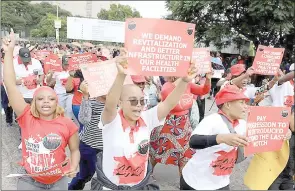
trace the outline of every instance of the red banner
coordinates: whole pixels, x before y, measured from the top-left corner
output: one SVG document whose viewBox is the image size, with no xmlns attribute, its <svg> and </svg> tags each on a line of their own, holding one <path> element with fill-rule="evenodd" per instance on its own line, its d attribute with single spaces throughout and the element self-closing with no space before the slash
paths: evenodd
<svg viewBox="0 0 295 191">
<path fill-rule="evenodd" d="M 39 50 L 41 51 L 37 51 L 31 54 L 32 57 L 36 59 L 41 61 L 45 60 L 45 58 L 51 54 L 53 54 L 49 51 L 45 50 Z"/>
<path fill-rule="evenodd" d="M 276 75 L 282 61 L 282 57 L 283 59 L 285 49 L 283 48 L 273 48 L 265 46 L 259 45 L 257 49 L 256 55 L 254 60 L 253 63 L 253 67 L 254 71 L 256 74 L 267 75 Z"/>
<path fill-rule="evenodd" d="M 198 70 L 198 74 L 204 74 L 208 73 L 212 71 L 211 64 L 211 59 L 210 52 L 209 48 L 194 48 L 193 50 L 192 59 L 195 63 Z"/>
<path fill-rule="evenodd" d="M 175 21 L 158 19 L 136 18 L 127 19 L 125 23 L 125 46 L 128 52 L 128 71 L 131 75 L 154 76 L 187 76 L 187 70 L 189 66 L 192 54 L 195 29 L 195 24 Z"/>
<path fill-rule="evenodd" d="M 80 65 L 84 64 L 95 63 L 99 60 L 98 59 L 96 55 L 91 53 L 86 53 L 82 54 L 77 54 L 71 55 L 69 59 L 68 58 L 69 70 L 76 70 L 80 69 Z"/>
<path fill-rule="evenodd" d="M 51 55 L 47 56 L 43 62 L 44 64 L 44 73 L 47 74 L 49 70 L 51 70 L 55 72 L 61 72 L 62 70 L 62 62 L 57 55 L 53 54 L 49 54 Z"/>
<path fill-rule="evenodd" d="M 116 64 L 113 60 L 109 60 L 103 62 L 87 64 L 88 65 L 83 65 L 81 68 L 84 78 L 88 83 L 88 90 L 91 98 L 102 96 L 108 94 L 109 91 L 114 82 L 117 75 L 117 69 Z M 133 83 L 130 76 L 126 76 L 125 84 L 133 84 Z"/>
<path fill-rule="evenodd" d="M 249 156 L 249 155 L 257 153 L 273 151 L 277 151 L 281 149 L 283 143 L 283 139 L 286 135 L 288 131 L 289 127 L 290 108 L 282 107 L 249 107 L 249 115 L 247 121 L 247 131 L 246 135 L 249 141 L 249 145 L 245 149 L 245 156 Z"/>
</svg>

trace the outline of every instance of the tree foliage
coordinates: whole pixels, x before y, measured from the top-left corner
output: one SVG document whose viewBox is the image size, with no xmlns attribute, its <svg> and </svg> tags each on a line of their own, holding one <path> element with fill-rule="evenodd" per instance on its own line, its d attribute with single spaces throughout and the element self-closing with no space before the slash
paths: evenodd
<svg viewBox="0 0 295 191">
<path fill-rule="evenodd" d="M 97 17 L 100 19 L 104 20 L 121 21 L 125 21 L 125 19 L 130 18 L 141 18 L 141 16 L 139 12 L 135 9 L 133 9 L 128 5 L 115 4 L 111 4 L 109 10 L 103 9 L 97 14 Z"/>
<path fill-rule="evenodd" d="M 50 13 L 49 12 L 46 16 L 42 17 L 41 21 L 39 23 L 36 27 L 36 28 L 31 31 L 31 36 L 34 37 L 54 37 L 56 34 L 56 30 L 54 27 L 54 22 L 57 18 L 56 15 L 54 15 Z M 59 17 L 59 18 L 61 21 L 61 29 L 59 29 L 59 34 L 60 38 L 65 38 L 68 36 L 66 35 L 67 29 L 67 21 L 66 17 Z"/>
<path fill-rule="evenodd" d="M 256 46 L 259 44 L 279 46 L 285 46 L 287 37 L 293 33 L 294 33 L 294 20 L 295 0 L 234 0 L 212 1 L 200 1 L 166 1 L 166 7 L 173 13 L 166 18 L 169 19 L 178 20 L 197 24 L 196 25 L 196 41 L 208 44 L 212 42 L 219 47 L 221 47 L 229 43 L 223 40 L 227 37 L 245 38 L 250 41 L 254 42 Z"/>
<path fill-rule="evenodd" d="M 9 31 L 10 28 L 13 28 L 16 32 L 27 31 L 29 32 L 32 31 L 32 34 L 44 37 L 49 34 L 55 36 L 54 22 L 45 21 L 52 19 L 52 15 L 56 15 L 57 10 L 56 6 L 46 2 L 37 3 L 33 4 L 28 1 L 1 1 L 1 23 L 4 30 Z M 62 19 L 62 27 L 67 27 L 66 26 L 66 23 L 63 23 L 63 19 L 67 16 L 71 16 L 71 13 L 63 9 L 59 8 L 59 15 Z M 41 30 L 37 27 L 43 26 L 44 25 L 49 26 L 41 28 L 45 31 L 40 32 L 36 32 Z M 44 23 L 51 23 L 52 26 L 47 25 Z M 65 29 L 61 28 L 62 32 Z"/>
</svg>

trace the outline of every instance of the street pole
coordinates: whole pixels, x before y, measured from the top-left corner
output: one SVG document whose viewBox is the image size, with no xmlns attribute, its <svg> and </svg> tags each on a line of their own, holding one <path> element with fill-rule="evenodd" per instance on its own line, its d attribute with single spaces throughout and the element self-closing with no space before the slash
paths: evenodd
<svg viewBox="0 0 295 191">
<path fill-rule="evenodd" d="M 56 34 L 57 44 L 59 44 L 59 28 L 56 28 Z M 57 1 L 57 5 L 56 9 L 57 8 L 56 13 L 57 21 L 59 16 L 58 13 L 58 3 Z"/>
</svg>

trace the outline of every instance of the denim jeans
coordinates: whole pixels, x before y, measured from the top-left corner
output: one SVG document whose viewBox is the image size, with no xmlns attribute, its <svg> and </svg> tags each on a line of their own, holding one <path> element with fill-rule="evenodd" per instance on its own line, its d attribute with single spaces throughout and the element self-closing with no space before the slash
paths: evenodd
<svg viewBox="0 0 295 191">
<path fill-rule="evenodd" d="M 80 127 L 79 128 L 79 134 L 83 129 L 83 124 L 81 123 L 80 122 L 78 118 L 79 113 L 80 109 L 80 105 L 72 105 L 72 109 L 74 116 L 78 122 Z"/>
<path fill-rule="evenodd" d="M 98 152 L 101 152 L 101 150 L 93 148 L 81 141 L 79 147 L 81 159 L 80 157 L 79 170 L 80 168 L 80 170 L 76 177 L 72 179 L 71 183 L 69 185 L 68 190 L 83 190 L 85 186 L 86 183 L 90 181 L 95 173 L 96 168 L 96 164 L 97 158 L 96 156 Z"/>
<path fill-rule="evenodd" d="M 17 186 L 17 190 L 67 190 L 68 186 L 69 177 L 64 177 L 57 182 L 52 184 L 45 184 L 35 181 L 33 178 L 29 177 L 21 177 L 18 179 Z"/>
</svg>

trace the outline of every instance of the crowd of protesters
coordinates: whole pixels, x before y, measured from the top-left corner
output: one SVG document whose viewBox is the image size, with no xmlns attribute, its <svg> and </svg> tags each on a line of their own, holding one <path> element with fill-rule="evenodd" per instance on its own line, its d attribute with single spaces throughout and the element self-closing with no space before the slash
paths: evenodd
<svg viewBox="0 0 295 191">
<path fill-rule="evenodd" d="M 61 45 L 22 45 L 15 42 L 13 30 L 8 38 L 3 39 L 1 53 L 3 82 L 1 82 L 1 103 L 5 113 L 7 127 L 12 126 L 16 122 L 20 128 L 22 157 L 20 164 L 23 168 L 23 173 L 30 175 L 18 177 L 17 190 L 38 190 L 42 189 L 65 190 L 82 190 L 87 182 L 92 181 L 92 190 L 122 190 L 126 189 L 145 190 L 158 190 L 159 186 L 153 180 L 153 170 L 158 163 L 178 166 L 181 190 L 229 190 L 231 173 L 236 164 L 244 161 L 243 148 L 249 144 L 246 135 L 247 106 L 291 107 L 290 128 L 284 139 L 284 145 L 280 151 L 255 154 L 245 176 L 245 185 L 254 190 L 294 190 L 294 63 L 284 70 L 278 69 L 277 74 L 273 76 L 264 76 L 254 75 L 250 59 L 239 56 L 230 62 L 223 59 L 220 54 L 212 55 L 212 64 L 213 72 L 197 76 L 197 69 L 192 62 L 187 75 L 181 78 L 172 76 L 130 76 L 134 84 L 124 86 L 128 65 L 125 49 L 103 51 L 104 46 L 83 48 L 69 44 Z M 80 54 L 90 52 L 96 55 L 100 62 L 113 59 L 117 63 L 118 74 L 108 94 L 97 98 L 89 98 L 88 83 L 84 78 L 81 70 L 69 70 L 68 59 L 74 54 Z M 45 75 L 42 61 L 31 57 L 32 52 L 46 50 L 61 57 L 63 72 L 48 71 Z M 214 99 L 219 111 L 205 117 L 205 99 L 208 94 L 210 99 Z M 191 107 L 195 101 L 199 107 L 199 116 L 196 127 L 192 127 Z M 70 149 L 70 156 L 66 156 L 66 147 Z M 218 70 L 223 70 L 222 75 L 216 75 Z M 73 178 L 68 184 L 68 177 Z"/>
</svg>

